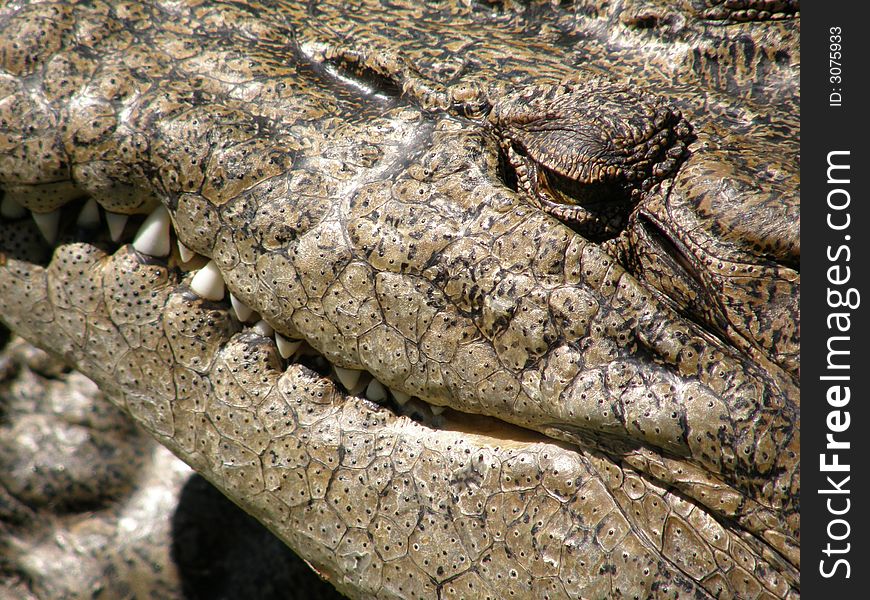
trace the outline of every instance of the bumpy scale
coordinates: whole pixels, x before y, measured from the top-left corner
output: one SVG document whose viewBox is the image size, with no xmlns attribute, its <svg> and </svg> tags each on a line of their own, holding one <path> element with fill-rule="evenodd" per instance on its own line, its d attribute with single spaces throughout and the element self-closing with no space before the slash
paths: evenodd
<svg viewBox="0 0 870 600">
<path fill-rule="evenodd" d="M 0 8 L 2 84 L 0 181 L 5 192 L 0 230 L 0 316 L 12 329 L 79 368 L 152 434 L 270 528 L 346 595 L 359 598 L 799 597 L 799 388 L 797 140 L 782 135 L 797 130 L 797 28 L 791 3 L 765 11 L 656 7 L 489 7 L 369 1 L 348 3 L 24 3 Z M 730 19 L 729 28 L 710 26 L 710 19 Z M 573 229 L 555 217 L 576 217 Z"/>
</svg>

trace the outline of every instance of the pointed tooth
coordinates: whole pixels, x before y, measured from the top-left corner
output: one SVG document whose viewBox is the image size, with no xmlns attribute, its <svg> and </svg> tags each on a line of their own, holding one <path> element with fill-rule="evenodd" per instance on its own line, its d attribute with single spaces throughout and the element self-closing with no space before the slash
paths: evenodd
<svg viewBox="0 0 870 600">
<path fill-rule="evenodd" d="M 193 278 L 190 284 L 191 290 L 201 297 L 209 300 L 218 301 L 223 299 L 224 295 L 224 283 L 223 278 L 217 266 L 213 261 L 209 261 L 203 268 L 199 270 Z"/>
<path fill-rule="evenodd" d="M 341 383 L 346 389 L 350 390 L 354 388 L 359 380 L 362 371 L 354 369 L 349 369 L 338 367 L 334 367 L 336 375 Z"/>
<path fill-rule="evenodd" d="M 275 338 L 277 347 L 282 358 L 288 359 L 294 355 L 301 345 L 302 341 L 300 340 L 289 340 L 279 333 L 275 332 Z"/>
<path fill-rule="evenodd" d="M 358 382 L 356 384 L 353 388 L 348 388 L 348 393 L 354 396 L 358 396 L 364 392 L 372 379 L 372 377 L 367 371 L 363 371 L 359 378 Z"/>
<path fill-rule="evenodd" d="M 82 228 L 87 229 L 96 229 L 100 224 L 100 213 L 99 206 L 93 198 L 89 198 L 80 212 L 77 221 L 77 225 Z"/>
<path fill-rule="evenodd" d="M 189 249 L 180 239 L 176 241 L 179 253 L 179 256 L 182 262 L 189 262 L 196 254 L 193 250 Z"/>
<path fill-rule="evenodd" d="M 366 388 L 365 394 L 368 399 L 374 402 L 382 402 L 387 399 L 387 391 L 383 384 L 376 379 L 373 378 Z"/>
<path fill-rule="evenodd" d="M 399 390 L 395 390 L 391 388 L 390 390 L 396 402 L 401 405 L 405 405 L 409 401 L 411 396 L 408 394 Z"/>
<path fill-rule="evenodd" d="M 43 236 L 47 240 L 49 244 L 53 244 L 56 239 L 61 213 L 61 209 L 57 209 L 49 213 L 32 213 L 35 222 Z"/>
<path fill-rule="evenodd" d="M 27 213 L 27 209 L 7 195 L 5 196 L 0 203 L 0 215 L 9 219 L 16 219 L 24 217 Z"/>
<path fill-rule="evenodd" d="M 124 231 L 129 216 L 122 214 L 106 211 L 106 219 L 112 241 L 119 242 Z"/>
<path fill-rule="evenodd" d="M 143 222 L 136 235 L 132 245 L 137 251 L 151 256 L 162 257 L 168 256 L 171 250 L 170 230 L 171 226 L 170 216 L 165 207 L 160 205 Z"/>
<path fill-rule="evenodd" d="M 437 416 L 442 414 L 446 409 L 448 407 L 433 405 L 430 404 L 428 405 L 432 413 Z"/>
<path fill-rule="evenodd" d="M 274 330 L 265 320 L 261 319 L 252 326 L 253 331 L 257 332 L 264 337 L 270 337 L 274 335 Z"/>
<path fill-rule="evenodd" d="M 250 320 L 254 313 L 253 309 L 249 307 L 235 296 L 234 294 L 230 293 L 230 301 L 237 318 L 241 322 L 246 322 Z"/>
</svg>

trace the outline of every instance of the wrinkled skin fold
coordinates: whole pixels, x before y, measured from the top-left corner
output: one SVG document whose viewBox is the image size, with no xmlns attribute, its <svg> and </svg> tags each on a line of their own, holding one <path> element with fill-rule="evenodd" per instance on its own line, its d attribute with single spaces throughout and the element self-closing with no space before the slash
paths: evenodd
<svg viewBox="0 0 870 600">
<path fill-rule="evenodd" d="M 221 3 L 9 3 L 0 10 L 0 179 L 6 199 L 42 215 L 61 209 L 60 237 L 50 247 L 29 215 L 0 221 L 0 316 L 11 329 L 80 369 L 145 429 L 278 535 L 348 597 L 799 598 L 799 221 L 797 187 L 797 22 L 791 9 L 759 18 L 687 7 L 618 9 L 436 5 Z M 640 94 L 656 94 L 681 111 L 695 131 L 684 162 L 634 196 L 620 235 L 594 242 L 543 211 L 512 182 L 498 133 L 474 107 L 492 106 L 526 86 L 578 85 L 603 76 Z M 86 196 L 114 214 L 146 215 L 162 204 L 169 212 L 174 238 L 216 265 L 229 290 L 285 338 L 302 340 L 336 367 L 365 370 L 391 390 L 449 409 L 438 422 L 420 423 L 354 395 L 306 361 L 283 360 L 273 339 L 239 322 L 226 300 L 208 300 L 193 292 L 191 270 L 174 249 L 168 257 L 152 257 L 129 244 L 137 218 L 117 245 L 104 229 L 84 232 L 73 224 Z M 567 119 L 582 132 L 597 104 L 585 95 Z"/>
</svg>

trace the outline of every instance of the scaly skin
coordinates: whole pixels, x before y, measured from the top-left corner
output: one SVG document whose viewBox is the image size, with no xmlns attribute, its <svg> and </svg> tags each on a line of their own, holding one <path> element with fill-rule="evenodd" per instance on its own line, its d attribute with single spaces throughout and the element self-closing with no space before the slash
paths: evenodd
<svg viewBox="0 0 870 600">
<path fill-rule="evenodd" d="M 180 241 L 217 264 L 229 289 L 285 337 L 302 339 L 338 367 L 366 370 L 390 388 L 451 409 L 437 429 L 351 395 L 302 363 L 281 361 L 273 341 L 241 326 L 225 303 L 198 299 L 176 254 L 161 260 L 67 228 L 50 257 L 29 219 L 1 223 L 0 315 L 13 330 L 75 365 L 158 439 L 269 527 L 350 597 L 799 597 L 799 459 L 797 172 L 787 133 L 796 131 L 796 23 L 732 24 L 727 32 L 695 20 L 641 17 L 629 10 L 579 19 L 555 9 L 497 11 L 368 2 L 363 7 L 154 2 L 122 5 L 60 3 L 8 4 L 0 13 L 2 79 L 0 181 L 10 198 L 41 214 L 62 206 L 73 219 L 82 193 L 114 212 L 145 215 L 161 202 L 168 208 Z M 522 87 L 599 80 L 605 68 L 616 85 L 649 87 L 681 110 L 698 136 L 683 167 L 642 189 L 620 235 L 600 244 L 583 238 L 506 184 L 499 134 L 481 114 Z M 571 120 L 581 131 L 597 104 L 586 97 Z M 673 50 L 649 52 L 658 40 Z"/>
<path fill-rule="evenodd" d="M 27 600 L 43 598 L 159 598 L 181 600 L 178 572 L 170 559 L 171 524 L 182 484 L 191 476 L 190 469 L 131 423 L 126 414 L 105 400 L 94 383 L 16 337 L 0 353 L 0 543 L 0 598 Z"/>
</svg>

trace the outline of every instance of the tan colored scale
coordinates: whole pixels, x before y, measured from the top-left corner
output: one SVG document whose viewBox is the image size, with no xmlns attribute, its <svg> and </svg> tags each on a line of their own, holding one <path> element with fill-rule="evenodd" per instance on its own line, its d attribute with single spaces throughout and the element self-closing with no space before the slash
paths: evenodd
<svg viewBox="0 0 870 600">
<path fill-rule="evenodd" d="M 156 2 L 133 5 L 46 3 L 0 9 L 0 39 L 24 39 L 36 27 L 45 32 L 45 43 L 0 46 L 4 102 L 0 111 L 0 183 L 8 198 L 35 212 L 70 211 L 87 195 L 112 213 L 145 215 L 160 201 L 171 213 L 174 241 L 214 262 L 229 290 L 283 337 L 304 341 L 309 365 L 281 359 L 274 342 L 235 320 L 228 302 L 196 299 L 194 277 L 168 262 L 98 237 L 83 241 L 63 223 L 51 261 L 31 219 L 0 221 L 0 316 L 12 329 L 75 365 L 156 437 L 263 522 L 350 597 L 674 597 L 678 595 L 799 598 L 799 390 L 797 139 L 781 139 L 781 131 L 797 131 L 798 20 L 733 13 L 730 28 L 712 27 L 692 8 L 604 6 L 587 18 L 558 7 L 540 7 L 531 20 L 520 9 L 448 3 L 430 6 L 367 0 L 354 7 L 341 2 L 278 5 Z M 316 370 L 315 350 L 336 368 L 363 369 L 392 392 L 446 408 L 438 429 L 353 397 Z M 588 167 L 568 137 L 544 133 L 533 144 L 516 136 L 518 124 L 530 119 L 584 131 L 600 116 L 604 145 L 621 136 L 626 163 Z M 570 227 L 542 209 L 535 187 L 582 206 L 602 228 Z M 616 91 L 640 106 L 630 115 L 596 96 Z M 741 65 L 729 53 L 731 29 L 745 34 Z M 616 188 L 582 188 L 619 180 Z"/>
</svg>

